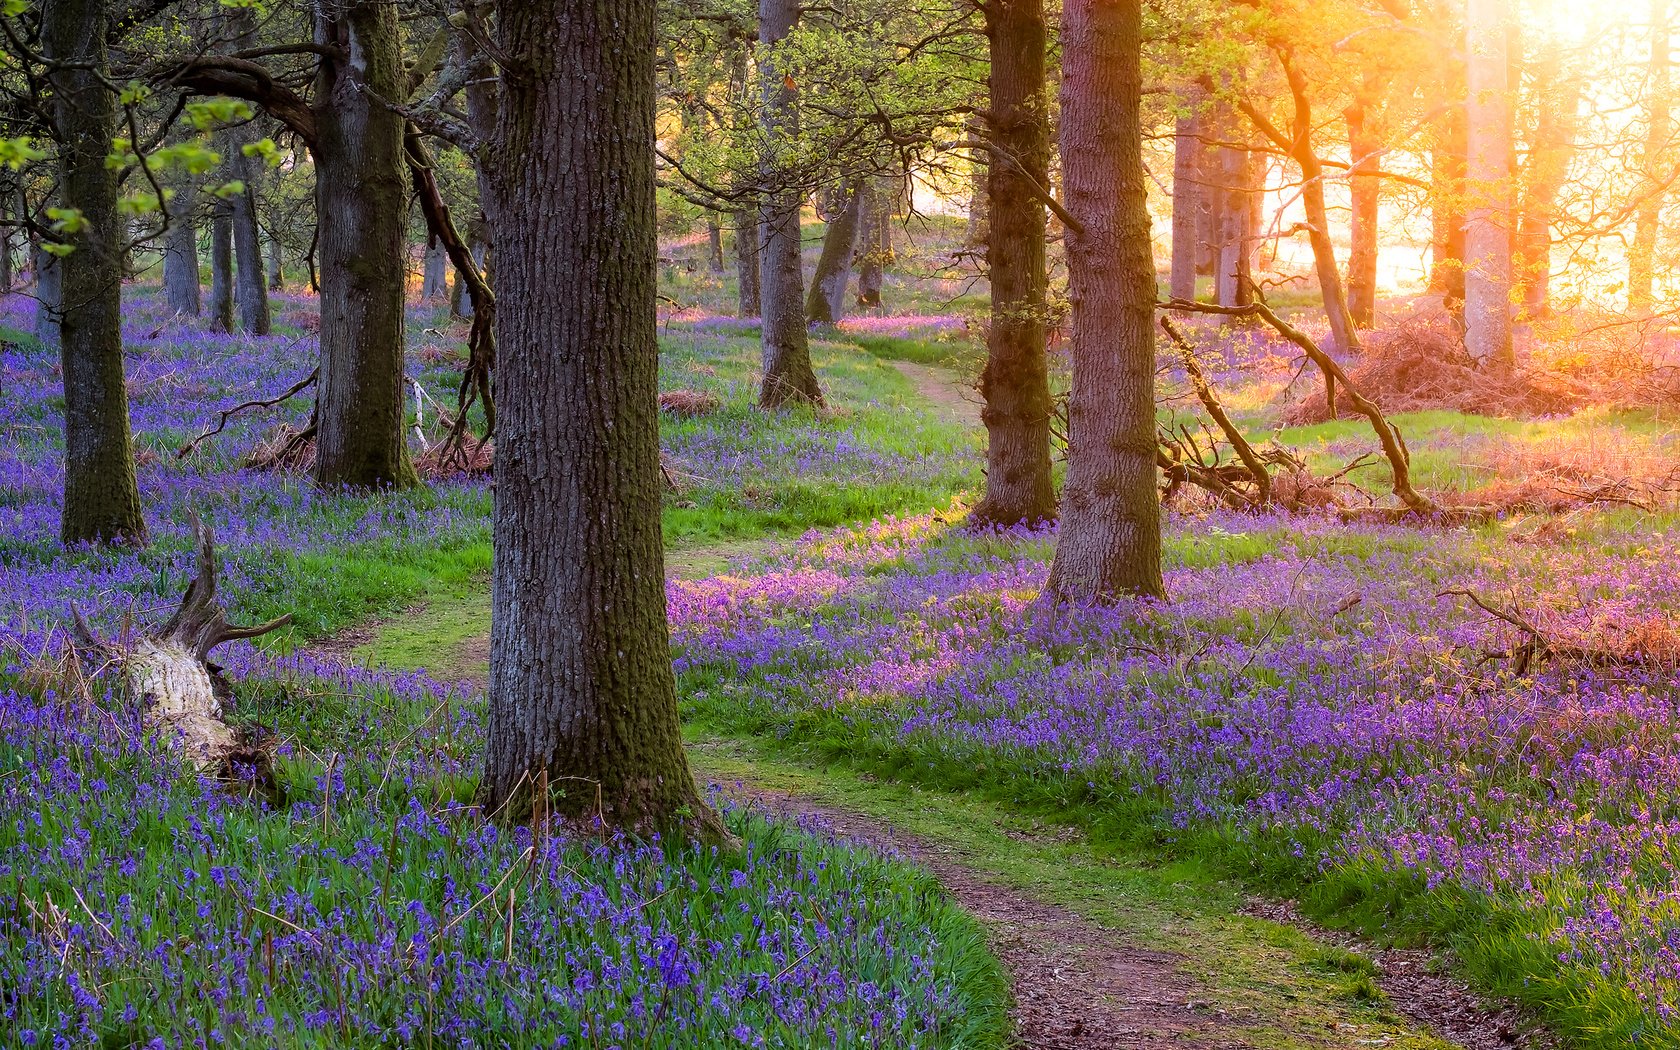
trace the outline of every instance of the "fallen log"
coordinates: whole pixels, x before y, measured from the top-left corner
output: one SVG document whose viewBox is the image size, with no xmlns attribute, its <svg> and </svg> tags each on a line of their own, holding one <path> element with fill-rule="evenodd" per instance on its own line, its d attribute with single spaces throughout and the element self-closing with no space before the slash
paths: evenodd
<svg viewBox="0 0 1680 1050">
<path fill-rule="evenodd" d="M 257 766 L 259 774 L 266 774 L 267 757 L 223 718 L 231 690 L 219 667 L 209 661 L 209 652 L 226 641 L 263 635 L 291 622 L 290 614 L 256 626 L 230 625 L 215 592 L 217 568 L 211 528 L 195 517 L 193 524 L 197 543 L 197 574 L 186 589 L 178 609 L 158 631 L 128 642 L 100 639 L 75 603 L 70 605 L 79 647 L 105 665 L 119 668 L 132 695 L 141 702 L 146 729 L 160 733 L 197 770 L 232 779 L 240 767 Z"/>
</svg>

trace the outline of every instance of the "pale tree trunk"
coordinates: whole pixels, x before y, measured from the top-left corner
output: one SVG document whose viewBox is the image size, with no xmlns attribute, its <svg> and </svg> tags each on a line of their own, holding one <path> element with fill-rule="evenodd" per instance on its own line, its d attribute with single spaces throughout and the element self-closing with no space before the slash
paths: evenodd
<svg viewBox="0 0 1680 1050">
<path fill-rule="evenodd" d="M 1465 61 L 1457 48 L 1441 48 L 1435 88 L 1427 97 L 1444 111 L 1434 125 L 1430 143 L 1430 186 L 1428 194 L 1433 230 L 1429 291 L 1441 295 L 1446 306 L 1454 314 L 1461 313 L 1464 296 L 1465 190 L 1466 123 L 1464 106 L 1466 77 Z M 1442 39 L 1453 38 L 1458 0 L 1434 0 L 1430 13 L 1430 30 Z"/>
<path fill-rule="evenodd" d="M 1557 201 L 1567 179 L 1579 123 L 1578 111 L 1582 85 L 1578 78 L 1565 74 L 1555 59 L 1539 71 L 1535 81 L 1542 85 L 1542 103 L 1530 146 L 1529 157 L 1523 173 L 1523 200 L 1519 219 L 1516 264 L 1525 321 L 1549 314 L 1550 265 L 1552 226 L 1559 211 Z"/>
<path fill-rule="evenodd" d="M 1515 365 L 1511 326 L 1511 235 L 1510 212 L 1512 134 L 1506 41 L 1509 13 L 1506 0 L 1469 0 L 1466 28 L 1467 76 L 1466 124 L 1467 130 L 1467 192 L 1470 204 L 1466 224 L 1465 271 L 1465 345 L 1470 357 L 1480 366 L 1503 372 Z"/>
<path fill-rule="evenodd" d="M 788 175 L 779 170 L 778 156 L 800 134 L 796 91 L 785 83 L 781 70 L 766 59 L 762 71 L 764 76 L 762 118 L 769 156 L 763 170 L 768 184 L 763 203 L 760 266 L 762 373 L 759 404 L 770 409 L 792 401 L 821 405 L 823 401 L 810 358 L 804 306 L 805 293 L 801 257 L 801 192 L 797 186 L 784 185 Z M 799 17 L 799 0 L 759 0 L 759 40 L 766 47 L 772 47 L 790 32 Z"/>
<path fill-rule="evenodd" d="M 284 289 L 283 251 L 281 242 L 278 237 L 271 237 L 268 242 L 267 264 L 268 274 L 268 284 L 270 291 L 280 291 Z"/>
<path fill-rule="evenodd" d="M 32 245 L 32 265 L 35 281 L 34 295 L 37 301 L 33 332 L 34 337 L 46 345 L 59 345 L 63 299 L 62 286 L 62 271 L 58 257 L 47 252 L 37 243 Z"/>
<path fill-rule="evenodd" d="M 211 223 L 211 257 L 210 326 L 213 331 L 229 333 L 234 329 L 233 239 L 232 205 L 225 200 L 219 200 L 212 206 Z"/>
<path fill-rule="evenodd" d="M 1223 306 L 1247 305 L 1253 299 L 1252 256 L 1258 240 L 1256 197 L 1258 193 L 1256 174 L 1256 152 L 1236 147 L 1224 147 L 1217 152 L 1221 190 L 1217 198 L 1219 205 L 1217 233 L 1218 265 L 1215 274 L 1216 303 Z"/>
<path fill-rule="evenodd" d="M 396 7 L 378 0 L 345 0 L 316 10 L 316 41 L 335 47 L 344 58 L 322 57 L 316 80 L 316 205 L 321 224 L 318 248 L 322 277 L 315 478 L 324 487 L 406 487 L 418 481 L 406 446 L 404 393 L 407 176 L 403 143 L 405 119 L 380 101 L 406 97 L 406 87 Z"/>
<path fill-rule="evenodd" d="M 78 210 L 87 226 L 69 239 L 74 250 L 58 261 L 62 309 L 59 337 L 64 399 L 65 447 L 61 539 L 67 546 L 84 543 L 143 542 L 146 536 L 136 477 L 121 341 L 121 287 L 124 247 L 123 226 L 118 216 L 118 174 L 105 164 L 116 133 L 116 99 L 108 87 L 110 75 L 106 38 L 109 16 L 104 0 L 56 0 L 44 6 L 40 30 L 43 52 L 64 65 L 48 68 L 47 81 L 52 89 L 51 116 L 57 147 L 60 206 Z"/>
<path fill-rule="evenodd" d="M 1350 173 L 1352 203 L 1347 294 L 1349 312 L 1356 328 L 1369 329 L 1374 325 L 1379 256 L 1379 240 L 1382 136 L 1374 111 L 1382 85 L 1376 76 L 1367 72 L 1354 101 L 1344 110 L 1352 165 Z"/>
<path fill-rule="evenodd" d="M 421 297 L 424 302 L 433 303 L 442 301 L 448 295 L 448 259 L 446 249 L 440 240 L 432 238 L 428 243 L 424 256 L 424 266 L 421 291 Z"/>
<path fill-rule="evenodd" d="M 1162 596 L 1160 511 L 1156 482 L 1155 358 L 1153 328 L 1155 285 L 1142 150 L 1141 0 L 1064 0 L 1060 142 L 1066 207 L 1080 227 L 1067 230 L 1072 381 L 1069 403 L 1069 461 L 1060 532 L 1044 595 L 1046 602 L 1106 600 L 1127 595 Z"/>
<path fill-rule="evenodd" d="M 884 281 L 884 268 L 893 258 L 891 231 L 893 192 L 888 180 L 877 179 L 865 183 L 861 212 L 860 250 L 857 259 L 858 278 L 857 306 L 876 309 L 882 305 L 881 293 Z"/>
<path fill-rule="evenodd" d="M 654 141 L 655 0 L 584 4 L 561 0 L 527 0 L 502 6 L 496 29 L 500 51 L 521 61 L 519 86 L 504 97 L 494 136 L 488 144 L 489 218 L 498 255 L 498 422 L 489 706 L 482 798 L 487 809 L 520 824 L 554 810 L 580 823 L 595 821 L 640 832 L 679 831 L 722 839 L 722 826 L 697 789 L 682 748 L 669 646 L 661 537 L 657 391 L 655 185 L 650 144 Z"/>
<path fill-rule="evenodd" d="M 761 311 L 760 270 L 761 249 L 759 220 L 756 211 L 743 210 L 734 213 L 734 247 L 738 284 L 738 317 L 758 317 Z"/>
<path fill-rule="evenodd" d="M 987 431 L 986 490 L 969 520 L 979 527 L 1040 523 L 1055 518 L 1056 502 L 1050 458 L 1050 427 L 1055 408 L 1049 391 L 1046 349 L 1048 323 L 1045 206 L 1034 186 L 1047 187 L 1050 155 L 1046 74 L 1047 34 L 1044 0 L 997 0 L 985 6 L 989 50 L 990 139 L 1013 160 L 990 165 L 992 209 L 988 255 L 992 310 L 987 339 L 987 362 L 981 377 L 982 419 Z"/>
<path fill-rule="evenodd" d="M 1628 296 L 1630 309 L 1648 311 L 1655 302 L 1655 273 L 1654 260 L 1663 205 L 1666 197 L 1664 171 L 1660 166 L 1673 144 L 1674 132 L 1672 117 L 1670 70 L 1671 28 L 1668 0 L 1650 0 L 1651 35 L 1646 90 L 1647 129 L 1641 165 L 1640 201 L 1636 210 L 1634 236 L 1628 251 Z"/>
<path fill-rule="evenodd" d="M 202 311 L 201 283 L 198 254 L 198 232 L 193 221 L 193 201 L 190 183 L 177 188 L 170 228 L 166 231 L 163 261 L 163 282 L 168 308 L 173 315 L 196 318 Z"/>
<path fill-rule="evenodd" d="M 1200 101 L 1193 92 L 1186 103 L 1193 108 L 1176 119 L 1172 192 L 1171 263 L 1169 287 L 1172 298 L 1192 300 L 1196 297 L 1197 258 L 1202 248 L 1198 239 L 1199 213 L 1205 206 L 1207 195 L 1202 173 L 1205 151 L 1201 139 L 1201 114 L 1197 111 Z"/>
<path fill-rule="evenodd" d="M 861 179 L 843 187 L 844 203 L 829 221 L 806 301 L 805 312 L 810 323 L 837 324 L 844 315 L 853 259 L 861 226 L 860 215 L 863 194 Z"/>
</svg>

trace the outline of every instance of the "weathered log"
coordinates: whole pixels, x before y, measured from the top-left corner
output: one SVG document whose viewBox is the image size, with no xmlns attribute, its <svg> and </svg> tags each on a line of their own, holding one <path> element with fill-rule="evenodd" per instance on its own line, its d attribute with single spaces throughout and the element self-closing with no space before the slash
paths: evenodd
<svg viewBox="0 0 1680 1050">
<path fill-rule="evenodd" d="M 263 635 L 291 622 L 290 614 L 257 626 L 230 625 L 216 594 L 216 562 L 211 527 L 195 517 L 193 524 L 198 544 L 198 568 L 175 613 L 158 631 L 130 642 L 113 642 L 97 636 L 76 604 L 70 605 L 80 646 L 120 670 L 131 693 L 142 703 L 146 728 L 161 734 L 197 769 L 223 776 L 233 776 L 237 765 L 263 764 L 261 754 L 250 746 L 244 734 L 224 721 L 225 705 L 232 693 L 219 668 L 208 660 L 211 650 L 227 641 Z"/>
</svg>

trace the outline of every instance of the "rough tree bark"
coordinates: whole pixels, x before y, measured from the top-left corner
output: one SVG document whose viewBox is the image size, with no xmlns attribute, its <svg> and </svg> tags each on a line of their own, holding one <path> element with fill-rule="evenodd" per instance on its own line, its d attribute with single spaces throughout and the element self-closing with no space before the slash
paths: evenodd
<svg viewBox="0 0 1680 1050">
<path fill-rule="evenodd" d="M 738 284 L 738 317 L 759 317 L 761 309 L 760 274 L 761 233 L 758 215 L 753 211 L 744 210 L 734 213 L 734 247 Z"/>
<path fill-rule="evenodd" d="M 1650 0 L 1650 45 L 1646 88 L 1646 135 L 1641 164 L 1643 169 L 1639 192 L 1643 194 L 1636 211 L 1634 236 L 1628 251 L 1628 296 L 1630 309 L 1649 310 L 1654 302 L 1654 259 L 1663 205 L 1666 197 L 1660 163 L 1673 144 L 1674 133 L 1671 97 L 1671 26 L 1668 0 Z"/>
<path fill-rule="evenodd" d="M 1466 115 L 1467 139 L 1467 190 L 1470 204 L 1466 224 L 1465 261 L 1465 347 L 1472 359 L 1480 366 L 1503 372 L 1514 366 L 1511 320 L 1511 234 L 1510 213 L 1512 133 L 1506 42 L 1509 14 L 1507 0 L 1469 0 L 1466 22 L 1467 80 Z"/>
<path fill-rule="evenodd" d="M 270 291 L 282 291 L 284 286 L 283 249 L 279 237 L 269 237 L 267 258 L 268 286 Z"/>
<path fill-rule="evenodd" d="M 861 210 L 864 192 L 859 179 L 843 187 L 844 203 L 828 223 L 804 308 L 809 323 L 837 324 L 844 315 L 853 259 L 861 227 Z"/>
<path fill-rule="evenodd" d="M 707 236 L 707 249 L 708 267 L 713 274 L 722 274 L 726 268 L 722 243 L 722 229 L 716 215 L 709 215 L 706 222 Z"/>
<path fill-rule="evenodd" d="M 1047 34 L 1044 0 L 996 0 L 984 7 L 989 48 L 989 117 L 985 131 L 998 153 L 989 168 L 991 208 L 988 256 L 993 311 L 987 339 L 987 362 L 981 376 L 982 419 L 987 431 L 986 491 L 969 518 L 974 526 L 1009 526 L 1047 521 L 1057 513 L 1050 457 L 1050 430 L 1054 409 L 1048 386 L 1045 207 L 1039 194 L 1049 182 L 1050 138 L 1046 74 Z"/>
<path fill-rule="evenodd" d="M 1141 0 L 1066 0 L 1063 9 L 1063 67 L 1060 140 L 1066 208 L 1079 225 L 1067 231 L 1071 326 L 1069 351 L 1073 370 L 1069 409 L 1069 464 L 1060 532 L 1044 595 L 1046 602 L 1105 600 L 1125 595 L 1163 596 L 1159 502 L 1156 487 L 1155 363 L 1153 318 L 1156 285 L 1150 240 L 1141 132 Z"/>
<path fill-rule="evenodd" d="M 555 787 L 560 814 L 638 831 L 682 829 L 721 838 L 722 827 L 697 790 L 682 749 L 669 647 L 663 583 L 657 407 L 656 227 L 653 158 L 655 0 L 521 0 L 502 4 L 495 33 L 512 69 L 493 139 L 487 144 L 488 212 L 498 255 L 501 424 L 495 461 L 494 565 L 485 805 L 513 820 L 546 814 Z"/>
<path fill-rule="evenodd" d="M 1253 297 L 1252 259 L 1259 232 L 1257 161 L 1260 155 L 1248 149 L 1229 146 L 1217 150 L 1219 191 L 1216 224 L 1217 267 L 1215 271 L 1215 299 L 1219 304 L 1229 306 L 1246 305 Z"/>
<path fill-rule="evenodd" d="M 237 155 L 231 168 L 245 184 L 245 190 L 232 196 L 230 214 L 236 270 L 234 282 L 234 296 L 241 330 L 250 335 L 264 336 L 270 334 L 271 322 L 265 266 L 256 212 L 255 187 L 258 174 L 252 158 Z"/>
<path fill-rule="evenodd" d="M 1206 195 L 1202 175 L 1204 150 L 1201 138 L 1201 115 L 1197 108 L 1200 100 L 1194 94 L 1186 101 L 1192 108 L 1177 118 L 1175 131 L 1172 206 L 1170 292 L 1173 298 L 1189 300 L 1196 298 L 1197 262 L 1201 247 L 1197 237 L 1200 221 L 1199 211 L 1205 207 Z"/>
<path fill-rule="evenodd" d="M 52 90 L 51 115 L 58 152 L 59 195 L 62 206 L 79 210 L 87 226 L 68 240 L 74 250 L 58 261 L 62 310 L 57 311 L 65 407 L 65 477 L 60 536 L 67 546 L 87 542 L 143 542 L 146 534 L 137 485 L 122 354 L 120 294 L 125 243 L 118 211 L 118 174 L 105 163 L 113 144 L 116 116 L 106 41 L 109 13 L 104 0 L 56 0 L 42 8 L 41 35 L 43 51 L 55 62 L 46 75 Z"/>
<path fill-rule="evenodd" d="M 406 120 L 382 101 L 407 97 L 396 7 L 378 0 L 343 0 L 316 8 L 316 41 L 335 47 L 340 55 L 320 58 L 315 89 L 316 205 L 322 220 L 317 249 L 323 276 L 320 303 L 321 364 L 317 408 L 316 481 L 323 486 L 406 487 L 417 482 L 404 437 L 404 308 L 407 267 L 404 252 L 408 185 L 403 145 Z"/>
<path fill-rule="evenodd" d="M 769 150 L 763 172 L 767 185 L 763 203 L 760 266 L 762 373 L 760 405 L 772 408 L 791 402 L 822 403 L 820 388 L 810 360 L 804 305 L 800 217 L 802 193 L 779 168 L 777 155 L 800 134 L 796 89 L 769 60 L 761 63 L 764 80 L 761 118 Z M 759 0 L 759 41 L 764 47 L 772 47 L 789 33 L 799 17 L 799 0 Z"/>
<path fill-rule="evenodd" d="M 210 326 L 213 331 L 228 333 L 233 331 L 235 314 L 233 280 L 234 263 L 232 205 L 227 200 L 217 200 L 212 207 L 211 220 L 211 251 Z"/>
</svg>

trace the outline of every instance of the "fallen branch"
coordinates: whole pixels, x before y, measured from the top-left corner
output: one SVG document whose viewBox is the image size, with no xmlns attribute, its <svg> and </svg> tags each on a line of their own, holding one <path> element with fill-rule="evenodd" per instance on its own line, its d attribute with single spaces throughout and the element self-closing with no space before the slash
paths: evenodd
<svg viewBox="0 0 1680 1050">
<path fill-rule="evenodd" d="M 177 451 L 177 459 L 184 459 L 206 440 L 222 433 L 234 417 L 249 410 L 274 407 L 288 400 L 312 386 L 318 381 L 319 373 L 318 368 L 283 393 L 272 398 L 253 400 L 219 411 L 219 421 Z"/>
</svg>

